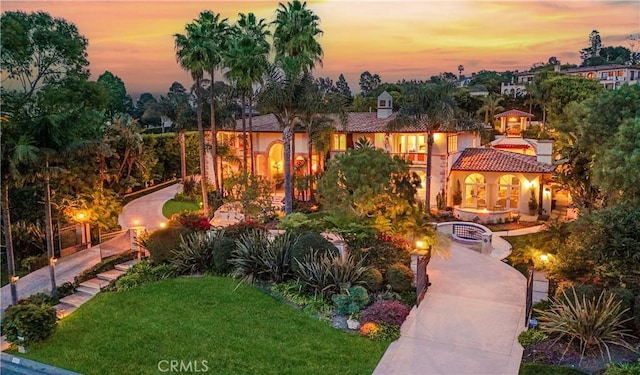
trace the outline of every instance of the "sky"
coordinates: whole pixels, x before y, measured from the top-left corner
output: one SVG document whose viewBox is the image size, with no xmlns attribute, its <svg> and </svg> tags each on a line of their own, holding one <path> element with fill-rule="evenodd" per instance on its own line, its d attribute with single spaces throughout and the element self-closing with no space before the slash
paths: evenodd
<svg viewBox="0 0 640 375">
<path fill-rule="evenodd" d="M 358 81 L 363 71 L 380 74 L 383 82 L 395 82 L 402 79 L 426 79 L 441 72 L 456 72 L 461 64 L 466 75 L 481 70 L 527 70 L 536 62 L 546 62 L 550 56 L 556 56 L 563 63 L 580 63 L 579 51 L 588 45 L 588 36 L 592 30 L 599 30 L 604 46 L 631 46 L 625 38 L 632 34 L 640 33 L 640 1 L 603 0 L 599 1 L 555 0 L 522 1 L 516 0 L 496 1 L 482 0 L 458 1 L 327 0 L 306 2 L 319 17 L 323 35 L 318 39 L 324 51 L 323 64 L 313 73 L 318 77 L 329 77 L 335 81 L 341 73 L 345 75 L 353 93 L 360 92 Z M 173 34 L 184 33 L 185 25 L 193 20 L 202 10 L 213 10 L 235 24 L 239 12 L 252 12 L 269 22 L 274 19 L 278 1 L 22 1 L 1 1 L 1 11 L 21 10 L 27 12 L 42 10 L 73 23 L 89 41 L 88 56 L 93 80 L 107 70 L 121 78 L 132 97 L 147 91 L 157 95 L 166 93 L 172 82 L 178 81 L 188 88 L 192 83 L 191 76 L 176 63 Z"/>
</svg>

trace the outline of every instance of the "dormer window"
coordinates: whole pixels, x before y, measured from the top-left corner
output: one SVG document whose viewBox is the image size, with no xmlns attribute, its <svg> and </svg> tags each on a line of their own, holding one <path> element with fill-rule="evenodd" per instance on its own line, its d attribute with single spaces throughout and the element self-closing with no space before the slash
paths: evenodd
<svg viewBox="0 0 640 375">
<path fill-rule="evenodd" d="M 385 107 L 386 105 L 386 101 L 384 100 L 380 100 L 379 103 L 379 107 Z"/>
</svg>

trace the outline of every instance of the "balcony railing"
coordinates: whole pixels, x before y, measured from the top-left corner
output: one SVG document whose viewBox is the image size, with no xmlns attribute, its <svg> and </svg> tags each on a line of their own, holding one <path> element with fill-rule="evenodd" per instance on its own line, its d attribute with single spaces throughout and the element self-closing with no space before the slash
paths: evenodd
<svg viewBox="0 0 640 375">
<path fill-rule="evenodd" d="M 397 156 L 407 161 L 411 162 L 415 164 L 422 164 L 426 163 L 426 154 L 423 152 L 409 152 L 407 153 L 390 153 L 391 156 Z"/>
</svg>

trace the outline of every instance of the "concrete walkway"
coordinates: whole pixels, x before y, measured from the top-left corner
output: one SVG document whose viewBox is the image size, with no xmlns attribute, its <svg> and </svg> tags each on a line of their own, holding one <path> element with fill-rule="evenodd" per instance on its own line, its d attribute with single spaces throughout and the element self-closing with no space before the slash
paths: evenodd
<svg viewBox="0 0 640 375">
<path fill-rule="evenodd" d="M 141 226 L 150 231 L 160 228 L 162 223 L 166 223 L 168 220 L 162 213 L 162 208 L 165 202 L 173 198 L 182 188 L 182 184 L 178 183 L 144 196 L 133 201 L 124 206 L 122 214 L 119 216 L 118 223 L 124 230 L 132 227 Z"/>
<path fill-rule="evenodd" d="M 403 326 L 401 338 L 390 345 L 373 374 L 517 374 L 522 356 L 522 348 L 517 341 L 517 336 L 525 327 L 525 309 L 526 279 L 519 272 L 493 257 L 480 254 L 454 242 L 451 246 L 451 260 L 433 258 L 428 267 L 428 273 L 432 284 L 419 308 L 415 308 Z"/>
</svg>

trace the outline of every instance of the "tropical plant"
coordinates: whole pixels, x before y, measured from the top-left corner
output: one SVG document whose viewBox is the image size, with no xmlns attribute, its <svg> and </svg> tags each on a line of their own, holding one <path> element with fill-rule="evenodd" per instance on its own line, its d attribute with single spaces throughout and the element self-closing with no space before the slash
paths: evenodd
<svg viewBox="0 0 640 375">
<path fill-rule="evenodd" d="M 236 248 L 232 251 L 229 263 L 235 267 L 235 276 L 242 279 L 245 282 L 252 283 L 257 280 L 265 279 L 275 282 L 280 282 L 286 279 L 291 273 L 290 269 L 291 259 L 291 247 L 295 242 L 288 233 L 271 238 L 270 234 L 264 231 L 252 230 L 242 235 L 238 241 Z"/>
<path fill-rule="evenodd" d="M 199 23 L 194 22 L 185 25 L 185 34 L 174 34 L 175 42 L 176 56 L 177 60 L 182 68 L 190 73 L 195 82 L 195 100 L 199 147 L 200 174 L 203 181 L 206 181 L 205 154 L 205 139 L 202 118 L 202 107 L 201 84 L 205 69 L 208 69 L 207 52 L 207 36 Z M 203 214 L 208 217 L 208 199 L 207 195 L 206 184 L 201 184 L 203 207 Z"/>
<path fill-rule="evenodd" d="M 315 251 L 300 260 L 295 260 L 297 267 L 296 274 L 307 289 L 316 294 L 326 298 L 340 291 L 341 285 L 359 285 L 363 283 L 362 276 L 366 269 L 363 265 L 363 260 L 358 260 L 349 254 L 344 257 L 337 255 L 333 256 L 327 255 L 318 255 Z"/>
<path fill-rule="evenodd" d="M 271 215 L 273 210 L 272 203 L 272 189 L 270 184 L 264 177 L 257 175 L 253 175 L 246 172 L 240 172 L 239 174 L 235 174 L 228 178 L 225 185 L 227 193 L 225 200 L 229 202 L 239 202 L 246 220 L 265 220 Z"/>
<path fill-rule="evenodd" d="M 539 312 L 540 330 L 557 341 L 563 339 L 567 340 L 566 353 L 573 343 L 578 344 L 582 360 L 587 350 L 597 348 L 604 359 L 605 350 L 610 362 L 611 356 L 609 345 L 615 345 L 633 349 L 627 340 L 634 338 L 623 325 L 631 319 L 624 319 L 625 310 L 621 309 L 621 303 L 612 293 L 607 296 L 604 292 L 597 298 L 579 298 L 576 292 L 572 287 L 572 296 L 568 296 L 563 292 L 563 300 L 554 299 L 549 310 Z"/>
<path fill-rule="evenodd" d="M 168 262 L 172 255 L 173 251 L 178 249 L 181 236 L 187 233 L 187 230 L 183 227 L 176 225 L 171 225 L 164 228 L 158 229 L 149 235 L 149 236 L 142 239 L 142 245 L 149 251 L 151 259 L 154 265 L 159 265 Z"/>
<path fill-rule="evenodd" d="M 217 231 L 210 231 L 206 232 L 194 232 L 181 236 L 178 249 L 173 251 L 170 261 L 174 271 L 177 275 L 190 274 L 200 274 L 209 271 L 213 265 L 213 254 L 216 250 L 216 245 L 222 240 L 222 233 Z"/>
<path fill-rule="evenodd" d="M 485 117 L 485 124 L 492 124 L 494 120 L 494 116 L 496 112 L 504 110 L 504 107 L 499 105 L 503 98 L 494 93 L 490 94 L 482 99 L 482 107 L 478 110 L 477 114 L 484 113 Z"/>
<path fill-rule="evenodd" d="M 291 254 L 292 264 L 292 269 L 297 269 L 297 264 L 296 260 L 301 261 L 307 256 L 313 252 L 320 256 L 324 255 L 333 256 L 339 255 L 338 249 L 320 234 L 313 231 L 307 231 L 299 234 L 296 239 L 296 243 L 293 245 Z"/>
<path fill-rule="evenodd" d="M 431 202 L 431 192 L 432 160 L 434 140 L 434 133 L 440 129 L 449 128 L 453 123 L 455 104 L 455 100 L 453 96 L 454 89 L 451 83 L 446 82 L 437 84 L 426 84 L 412 83 L 407 85 L 405 95 L 406 99 L 404 105 L 402 106 L 398 117 L 388 123 L 389 130 L 396 131 L 400 130 L 406 127 L 413 126 L 425 130 L 427 137 L 427 145 L 425 195 L 425 211 L 429 213 Z"/>
</svg>

